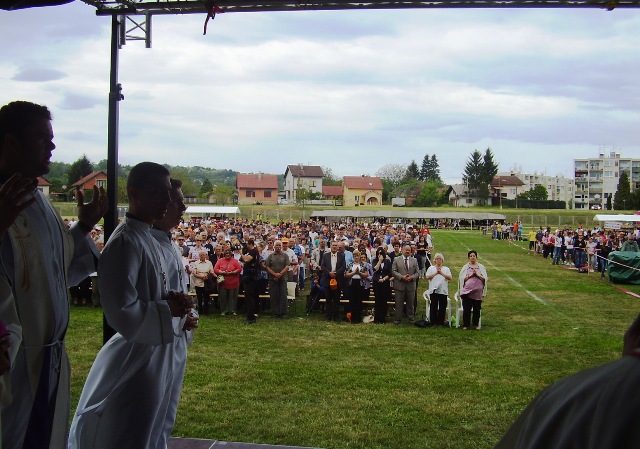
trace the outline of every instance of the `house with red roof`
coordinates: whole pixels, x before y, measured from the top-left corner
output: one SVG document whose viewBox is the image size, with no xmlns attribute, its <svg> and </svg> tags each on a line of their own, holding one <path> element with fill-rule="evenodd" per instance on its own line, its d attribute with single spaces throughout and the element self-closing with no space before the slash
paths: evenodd
<svg viewBox="0 0 640 449">
<path fill-rule="evenodd" d="M 362 205 L 373 206 L 377 206 L 382 205 L 382 201 L 383 185 L 380 177 L 363 176 L 345 176 L 343 179 L 343 199 L 345 207 L 350 207 Z"/>
<path fill-rule="evenodd" d="M 236 176 L 236 184 L 238 204 L 278 204 L 278 180 L 277 175 L 273 174 L 257 173 L 258 174 L 251 173 L 247 174 L 239 173 Z"/>
<path fill-rule="evenodd" d="M 300 189 L 304 189 L 309 190 L 314 193 L 322 194 L 322 185 L 324 173 L 320 166 L 314 166 L 299 164 L 295 165 L 288 165 L 284 174 L 284 187 L 285 199 L 290 203 L 295 202 L 297 196 L 296 192 Z"/>
</svg>

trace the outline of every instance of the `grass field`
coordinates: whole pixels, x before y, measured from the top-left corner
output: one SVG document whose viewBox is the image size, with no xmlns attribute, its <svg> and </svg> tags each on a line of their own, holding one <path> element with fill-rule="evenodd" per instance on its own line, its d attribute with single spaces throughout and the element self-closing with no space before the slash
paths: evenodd
<svg viewBox="0 0 640 449">
<path fill-rule="evenodd" d="M 421 329 L 407 325 L 358 325 L 326 323 L 320 314 L 305 315 L 302 298 L 289 321 L 260 317 L 257 325 L 245 326 L 242 317 L 202 316 L 194 345 L 190 350 L 184 388 L 174 435 L 234 441 L 341 449 L 346 448 L 435 448 L 480 449 L 493 447 L 515 417 L 544 386 L 571 373 L 616 359 L 620 352 L 623 332 L 640 310 L 640 300 L 617 289 L 597 274 L 584 275 L 528 254 L 523 245 L 493 240 L 476 232 L 433 231 L 435 249 L 445 255 L 445 265 L 451 267 L 455 280 L 469 248 L 476 249 L 489 274 L 489 292 L 483 307 L 483 330 L 476 331 L 442 328 Z M 88 308 L 73 308 L 68 340 L 73 370 L 72 393 L 74 408 L 86 375 L 101 343 L 101 311 Z M 640 286 L 624 286 L 639 294 Z M 419 315 L 424 314 L 424 301 L 420 302 Z M 450 285 L 451 298 L 456 289 L 454 281 Z M 426 283 L 419 289 L 420 299 Z"/>
</svg>

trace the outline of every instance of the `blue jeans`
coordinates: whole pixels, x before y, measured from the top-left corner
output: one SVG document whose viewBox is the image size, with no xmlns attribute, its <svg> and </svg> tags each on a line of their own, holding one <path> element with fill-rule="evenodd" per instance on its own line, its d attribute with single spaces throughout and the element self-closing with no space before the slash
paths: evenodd
<svg viewBox="0 0 640 449">
<path fill-rule="evenodd" d="M 587 256 L 586 251 L 576 249 L 574 252 L 574 263 L 576 267 L 578 267 L 585 266 L 587 262 Z"/>
<path fill-rule="evenodd" d="M 298 273 L 298 281 L 299 289 L 302 290 L 305 288 L 304 279 L 305 281 L 305 267 L 303 266 L 299 266 Z"/>
<path fill-rule="evenodd" d="M 553 264 L 559 264 L 562 257 L 562 253 L 563 253 L 561 245 L 560 247 L 556 246 L 554 249 L 553 262 Z"/>
</svg>

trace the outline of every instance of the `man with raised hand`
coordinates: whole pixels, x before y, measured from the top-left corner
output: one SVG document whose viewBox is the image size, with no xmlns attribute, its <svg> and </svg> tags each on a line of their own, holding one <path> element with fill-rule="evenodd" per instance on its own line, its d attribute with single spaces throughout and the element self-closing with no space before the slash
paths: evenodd
<svg viewBox="0 0 640 449">
<path fill-rule="evenodd" d="M 11 394 L 2 406 L 2 448 L 61 448 L 66 446 L 69 412 L 70 368 L 65 346 L 65 336 L 69 320 L 68 287 L 77 284 L 95 270 L 95 261 L 99 253 L 88 234 L 107 211 L 107 200 L 104 190 L 94 187 L 93 200 L 84 205 L 82 191 L 78 192 L 78 220 L 69 230 L 47 198 L 37 187 L 37 178 L 49 173 L 52 153 L 55 148 L 51 114 L 48 107 L 25 101 L 15 101 L 0 108 L 0 275 L 3 287 L 0 291 L 0 317 L 6 322 L 11 344 L 8 351 L 11 368 L 7 389 Z"/>
</svg>

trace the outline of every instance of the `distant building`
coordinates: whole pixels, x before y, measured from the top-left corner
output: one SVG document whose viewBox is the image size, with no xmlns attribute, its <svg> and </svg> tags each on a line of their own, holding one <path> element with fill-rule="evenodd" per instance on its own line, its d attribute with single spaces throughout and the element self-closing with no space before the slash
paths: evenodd
<svg viewBox="0 0 640 449">
<path fill-rule="evenodd" d="M 278 180 L 277 175 L 260 173 L 254 174 L 246 174 L 238 173 L 236 177 L 236 183 L 238 204 L 253 204 L 257 203 L 266 204 L 278 204 Z"/>
<path fill-rule="evenodd" d="M 607 198 L 611 197 L 611 203 L 618 186 L 620 176 L 623 172 L 627 174 L 630 182 L 632 192 L 640 188 L 640 158 L 623 158 L 620 153 L 613 151 L 606 152 L 601 150 L 597 158 L 588 158 L 574 159 L 575 185 L 574 209 L 588 209 L 596 207 L 606 208 Z"/>
<path fill-rule="evenodd" d="M 37 188 L 47 197 L 51 196 L 50 195 L 50 188 L 51 184 L 46 178 L 42 177 L 38 177 L 37 179 L 38 183 Z"/>
<path fill-rule="evenodd" d="M 455 207 L 470 207 L 474 206 L 478 204 L 478 200 L 476 196 L 470 193 L 468 189 L 466 184 L 453 184 L 448 187 L 447 194 L 450 204 Z"/>
<path fill-rule="evenodd" d="M 106 189 L 107 187 L 107 176 L 106 172 L 102 171 L 95 171 L 90 174 L 82 178 L 76 182 L 71 186 L 71 193 L 74 193 L 80 190 L 84 192 L 88 191 L 92 191 L 94 186 Z"/>
<path fill-rule="evenodd" d="M 492 198 L 493 205 L 499 205 L 501 200 L 515 200 L 517 196 L 523 192 L 524 182 L 515 176 L 509 175 L 506 176 L 496 175 L 490 184 L 490 194 Z"/>
<path fill-rule="evenodd" d="M 342 184 L 339 186 L 322 186 L 322 194 L 325 199 L 328 199 L 342 202 L 344 193 Z"/>
<path fill-rule="evenodd" d="M 545 187 L 548 195 L 546 200 L 557 201 L 564 201 L 568 209 L 573 204 L 574 188 L 574 179 L 559 175 L 549 175 L 542 173 L 523 173 L 520 171 L 513 171 L 509 174 L 517 177 L 525 183 L 521 191 L 519 190 L 519 194 L 529 191 L 540 185 Z"/>
<path fill-rule="evenodd" d="M 343 180 L 343 198 L 345 207 L 351 207 L 361 205 L 376 206 L 382 205 L 382 199 L 383 185 L 380 177 L 372 177 L 371 176 L 345 176 Z"/>
<path fill-rule="evenodd" d="M 307 189 L 314 193 L 322 194 L 322 183 L 324 175 L 322 168 L 319 166 L 307 166 L 299 164 L 297 165 L 288 165 L 284 174 L 284 199 L 289 203 L 295 202 L 297 195 L 297 190 L 302 189 Z"/>
</svg>

